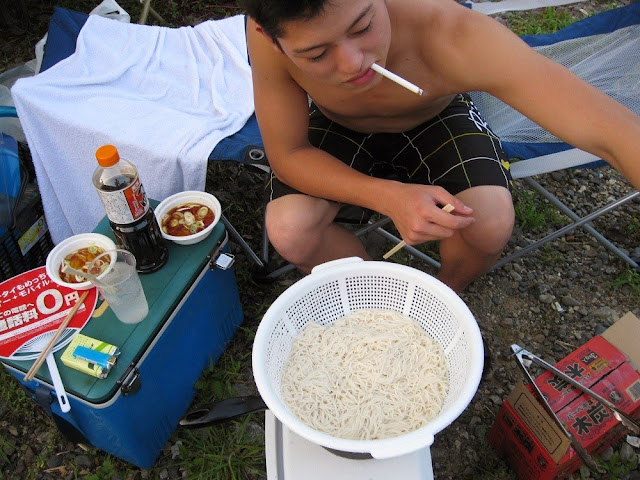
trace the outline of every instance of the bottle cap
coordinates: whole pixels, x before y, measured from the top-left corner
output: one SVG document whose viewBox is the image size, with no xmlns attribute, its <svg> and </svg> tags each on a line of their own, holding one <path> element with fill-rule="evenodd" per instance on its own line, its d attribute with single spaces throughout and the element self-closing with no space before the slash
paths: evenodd
<svg viewBox="0 0 640 480">
<path fill-rule="evenodd" d="M 95 155 L 99 165 L 103 167 L 110 167 L 116 164 L 120 159 L 118 151 L 116 147 L 112 145 L 103 145 L 97 150 Z"/>
</svg>

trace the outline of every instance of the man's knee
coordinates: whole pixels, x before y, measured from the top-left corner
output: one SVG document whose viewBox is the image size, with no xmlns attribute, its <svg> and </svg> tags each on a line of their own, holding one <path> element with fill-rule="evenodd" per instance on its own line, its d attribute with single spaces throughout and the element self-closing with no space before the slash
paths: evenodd
<svg viewBox="0 0 640 480">
<path fill-rule="evenodd" d="M 282 197 L 267 204 L 265 222 L 269 241 L 278 253 L 289 261 L 295 264 L 303 264 L 313 253 L 317 248 L 317 243 L 322 236 L 322 232 L 332 221 L 326 207 L 314 204 L 318 199 L 296 199 Z"/>
<path fill-rule="evenodd" d="M 514 209 L 511 197 L 507 190 L 500 189 L 493 191 L 489 202 L 486 196 L 476 205 L 474 205 L 474 212 L 477 221 L 470 227 L 461 231 L 461 235 L 466 242 L 481 252 L 491 256 L 501 253 L 511 236 L 513 231 L 515 216 Z"/>
<path fill-rule="evenodd" d="M 277 208 L 277 204 L 269 203 L 266 210 L 265 224 L 269 241 L 278 253 L 288 258 L 292 255 L 286 252 L 292 252 L 299 249 L 299 245 L 306 229 L 303 220 L 294 212 L 287 212 L 285 209 Z"/>
<path fill-rule="evenodd" d="M 472 244 L 481 251 L 488 255 L 495 255 L 500 254 L 512 235 L 515 215 L 512 203 L 506 203 L 504 204 L 496 204 L 493 214 L 484 216 L 481 221 L 475 223 L 468 232 L 463 232 L 466 241 Z"/>
<path fill-rule="evenodd" d="M 492 255 L 500 254 L 508 242 L 512 234 L 514 224 L 513 220 L 506 217 L 497 217 L 490 220 L 484 231 L 480 233 L 481 239 L 477 242 L 482 250 L 487 254 Z"/>
</svg>

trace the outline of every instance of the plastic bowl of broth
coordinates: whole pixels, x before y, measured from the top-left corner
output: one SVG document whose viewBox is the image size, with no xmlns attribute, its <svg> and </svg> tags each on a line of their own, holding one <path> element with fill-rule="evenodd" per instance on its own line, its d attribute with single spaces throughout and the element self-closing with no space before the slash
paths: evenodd
<svg viewBox="0 0 640 480">
<path fill-rule="evenodd" d="M 198 243 L 208 236 L 221 218 L 221 206 L 217 198 L 209 193 L 198 191 L 186 191 L 172 195 L 161 202 L 155 209 L 155 214 L 162 233 L 163 237 L 180 245 L 188 245 Z"/>
<path fill-rule="evenodd" d="M 106 251 L 116 249 L 115 242 L 105 235 L 94 233 L 84 233 L 67 238 L 54 247 L 50 252 L 47 257 L 45 266 L 47 274 L 54 282 L 60 285 L 78 290 L 85 290 L 94 286 L 88 281 L 82 281 L 74 275 L 62 271 L 63 264 L 67 262 L 75 269 L 81 271 L 86 271 L 86 267 L 100 254 Z"/>
</svg>

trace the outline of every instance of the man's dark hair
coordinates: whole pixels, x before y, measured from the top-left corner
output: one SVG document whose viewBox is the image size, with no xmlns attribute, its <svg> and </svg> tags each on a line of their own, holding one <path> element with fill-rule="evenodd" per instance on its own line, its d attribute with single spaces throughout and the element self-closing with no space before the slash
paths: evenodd
<svg viewBox="0 0 640 480">
<path fill-rule="evenodd" d="M 277 38 L 283 36 L 284 32 L 282 25 L 288 21 L 303 20 L 311 19 L 321 13 L 330 0 L 240 0 L 241 5 L 252 19 L 261 26 L 264 31 L 268 35 L 277 43 Z"/>
</svg>

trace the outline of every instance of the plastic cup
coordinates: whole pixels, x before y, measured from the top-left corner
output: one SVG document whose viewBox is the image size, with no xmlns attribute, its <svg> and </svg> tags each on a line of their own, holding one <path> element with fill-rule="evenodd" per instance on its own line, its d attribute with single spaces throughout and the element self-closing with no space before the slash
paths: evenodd
<svg viewBox="0 0 640 480">
<path fill-rule="evenodd" d="M 89 273 L 96 275 L 100 275 L 98 289 L 120 321 L 129 324 L 140 323 L 147 315 L 149 310 L 147 301 L 136 268 L 136 259 L 132 253 L 123 249 L 108 250 L 97 257 L 89 266 Z M 115 255 L 115 261 L 112 260 Z"/>
</svg>

